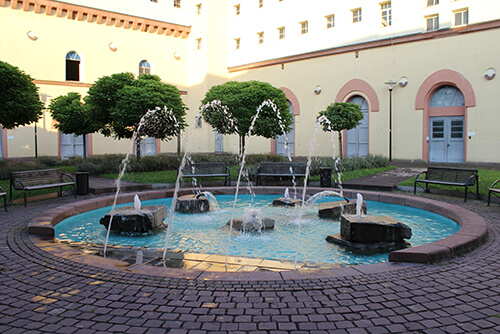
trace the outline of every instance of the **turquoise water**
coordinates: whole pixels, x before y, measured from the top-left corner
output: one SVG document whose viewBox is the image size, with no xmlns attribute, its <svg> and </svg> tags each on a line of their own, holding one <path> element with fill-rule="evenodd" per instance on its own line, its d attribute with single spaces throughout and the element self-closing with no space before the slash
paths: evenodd
<svg viewBox="0 0 500 334">
<path fill-rule="evenodd" d="M 272 201 L 281 195 L 239 195 L 234 218 L 242 218 L 247 207 L 258 208 L 264 212 L 264 217 L 269 217 L 275 220 L 275 229 L 261 232 L 245 233 L 235 231 L 232 237 L 229 255 L 293 261 L 295 257 L 299 222 L 298 218 L 300 209 L 294 208 L 271 206 Z M 204 253 L 225 255 L 227 250 L 228 229 L 225 225 L 233 216 L 234 195 L 221 195 L 216 197 L 221 209 L 201 214 L 187 214 L 175 213 L 172 225 L 169 249 Z M 387 261 L 388 253 L 369 255 L 362 255 L 349 252 L 338 246 L 324 241 L 327 235 L 341 232 L 339 221 L 318 218 L 318 203 L 338 200 L 338 198 L 325 197 L 304 212 L 300 221 L 301 228 L 298 261 L 334 264 L 367 264 Z M 412 227 L 413 236 L 409 241 L 413 247 L 442 239 L 455 233 L 460 229 L 459 225 L 447 218 L 424 210 L 403 206 L 378 202 L 367 201 L 369 215 L 389 215 Z M 64 220 L 55 226 L 56 238 L 60 240 L 104 244 L 107 230 L 99 223 L 99 219 L 111 210 L 111 206 L 77 215 Z M 165 229 L 144 235 L 134 237 L 111 232 L 108 243 L 113 244 L 163 249 L 165 241 Z M 170 210 L 172 198 L 144 201 L 141 205 L 165 205 Z M 130 203 L 123 205 L 134 205 Z"/>
</svg>

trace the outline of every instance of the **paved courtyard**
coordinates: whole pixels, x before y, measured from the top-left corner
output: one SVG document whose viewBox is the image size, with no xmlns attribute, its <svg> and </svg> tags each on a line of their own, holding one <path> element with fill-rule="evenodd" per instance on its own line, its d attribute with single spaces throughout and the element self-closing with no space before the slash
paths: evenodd
<svg viewBox="0 0 500 334">
<path fill-rule="evenodd" d="M 311 273 L 307 279 L 261 279 L 258 274 L 235 280 L 197 280 L 182 278 L 171 278 L 104 269 L 71 261 L 40 250 L 30 239 L 26 231 L 27 222 L 36 215 L 61 204 L 75 201 L 72 196 L 29 203 L 27 208 L 20 206 L 9 207 L 9 212 L 0 211 L 0 333 L 277 333 L 500 333 L 500 205 L 494 202 L 489 208 L 485 202 L 471 200 L 465 204 L 461 198 L 440 197 L 436 195 L 420 195 L 448 202 L 468 209 L 484 217 L 489 226 L 489 238 L 483 246 L 462 256 L 436 264 L 401 265 L 397 266 L 380 265 L 365 269 L 354 270 L 352 274 L 325 278 Z"/>
</svg>

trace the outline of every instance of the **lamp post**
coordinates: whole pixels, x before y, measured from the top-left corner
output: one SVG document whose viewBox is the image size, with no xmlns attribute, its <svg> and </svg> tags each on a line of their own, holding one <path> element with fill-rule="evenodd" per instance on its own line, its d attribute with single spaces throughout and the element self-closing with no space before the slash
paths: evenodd
<svg viewBox="0 0 500 334">
<path fill-rule="evenodd" d="M 388 85 L 389 95 L 389 161 L 392 161 L 392 94 L 394 86 L 394 85 L 398 83 L 391 80 L 384 83 Z"/>
</svg>

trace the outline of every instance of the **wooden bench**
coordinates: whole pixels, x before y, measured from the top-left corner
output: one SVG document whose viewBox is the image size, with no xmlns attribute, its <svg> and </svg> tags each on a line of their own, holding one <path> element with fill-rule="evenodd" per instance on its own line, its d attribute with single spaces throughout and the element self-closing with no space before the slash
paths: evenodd
<svg viewBox="0 0 500 334">
<path fill-rule="evenodd" d="M 493 182 L 493 184 L 489 187 L 488 196 L 488 206 L 490 205 L 490 201 L 491 197 L 492 194 L 498 197 L 500 197 L 500 188 L 494 188 L 496 184 L 500 184 L 500 179 Z"/>
<path fill-rule="evenodd" d="M 418 174 L 415 180 L 414 187 L 414 195 L 418 184 L 423 190 L 424 188 L 419 184 L 425 184 L 425 191 L 429 193 L 429 184 L 434 184 L 452 186 L 465 187 L 464 200 L 467 201 L 467 195 L 469 191 L 479 198 L 479 178 L 477 169 L 454 168 L 450 167 L 428 167 L 427 170 Z M 421 175 L 426 177 L 422 179 L 418 179 Z M 474 185 L 476 189 L 474 194 Z"/>
<path fill-rule="evenodd" d="M 13 202 L 13 189 L 21 191 L 24 198 L 24 205 L 27 206 L 27 202 L 26 193 L 29 191 L 52 188 L 60 188 L 58 192 L 58 196 L 62 196 L 64 187 L 73 188 L 75 199 L 76 197 L 76 183 L 71 175 L 58 169 L 45 169 L 43 170 L 17 171 L 11 173 L 10 188 L 10 202 Z M 19 195 L 16 199 L 21 196 Z"/>
<path fill-rule="evenodd" d="M 0 187 L 0 197 L 3 197 L 4 203 L 4 208 L 6 212 L 7 210 L 7 194 L 1 186 Z"/>
<path fill-rule="evenodd" d="M 228 179 L 230 182 L 230 171 L 228 167 L 223 163 L 219 163 L 196 163 L 186 164 L 182 172 L 182 178 L 194 178 L 217 177 L 224 177 L 224 185 L 228 185 Z"/>
<path fill-rule="evenodd" d="M 306 176 L 306 171 L 307 167 L 306 163 L 288 162 L 261 162 L 257 170 L 256 177 L 256 182 L 257 186 L 259 185 L 261 180 L 265 178 L 297 178 Z"/>
</svg>

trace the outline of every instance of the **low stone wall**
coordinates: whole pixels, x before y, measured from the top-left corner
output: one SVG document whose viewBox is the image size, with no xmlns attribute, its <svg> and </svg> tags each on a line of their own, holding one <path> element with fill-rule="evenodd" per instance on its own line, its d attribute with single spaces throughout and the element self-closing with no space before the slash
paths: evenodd
<svg viewBox="0 0 500 334">
<path fill-rule="evenodd" d="M 450 204 L 434 200 L 412 196 L 366 191 L 344 190 L 344 197 L 355 198 L 357 193 L 362 194 L 364 199 L 374 201 L 397 204 L 426 210 L 449 218 L 461 225 L 461 230 L 453 235 L 435 242 L 402 250 L 395 251 L 389 254 L 389 261 L 396 262 L 429 263 L 448 259 L 467 252 L 478 247 L 486 241 L 488 234 L 487 225 L 483 218 L 476 214 L 463 208 Z M 32 219 L 28 226 L 28 233 L 54 239 L 54 226 L 64 219 L 77 214 L 104 207 L 113 205 L 115 195 L 94 198 L 60 206 Z M 169 197 L 173 197 L 174 189 L 167 189 L 141 192 L 137 193 L 142 201 Z M 284 194 L 285 187 L 254 187 L 253 191 L 258 194 Z M 204 188 L 205 191 L 209 191 L 215 195 L 234 194 L 235 189 L 228 187 Z M 117 204 L 134 202 L 135 193 L 121 194 L 117 199 Z M 307 194 L 312 195 L 320 191 L 332 189 L 314 188 L 307 188 Z M 179 196 L 193 193 L 193 189 L 180 189 Z"/>
</svg>

